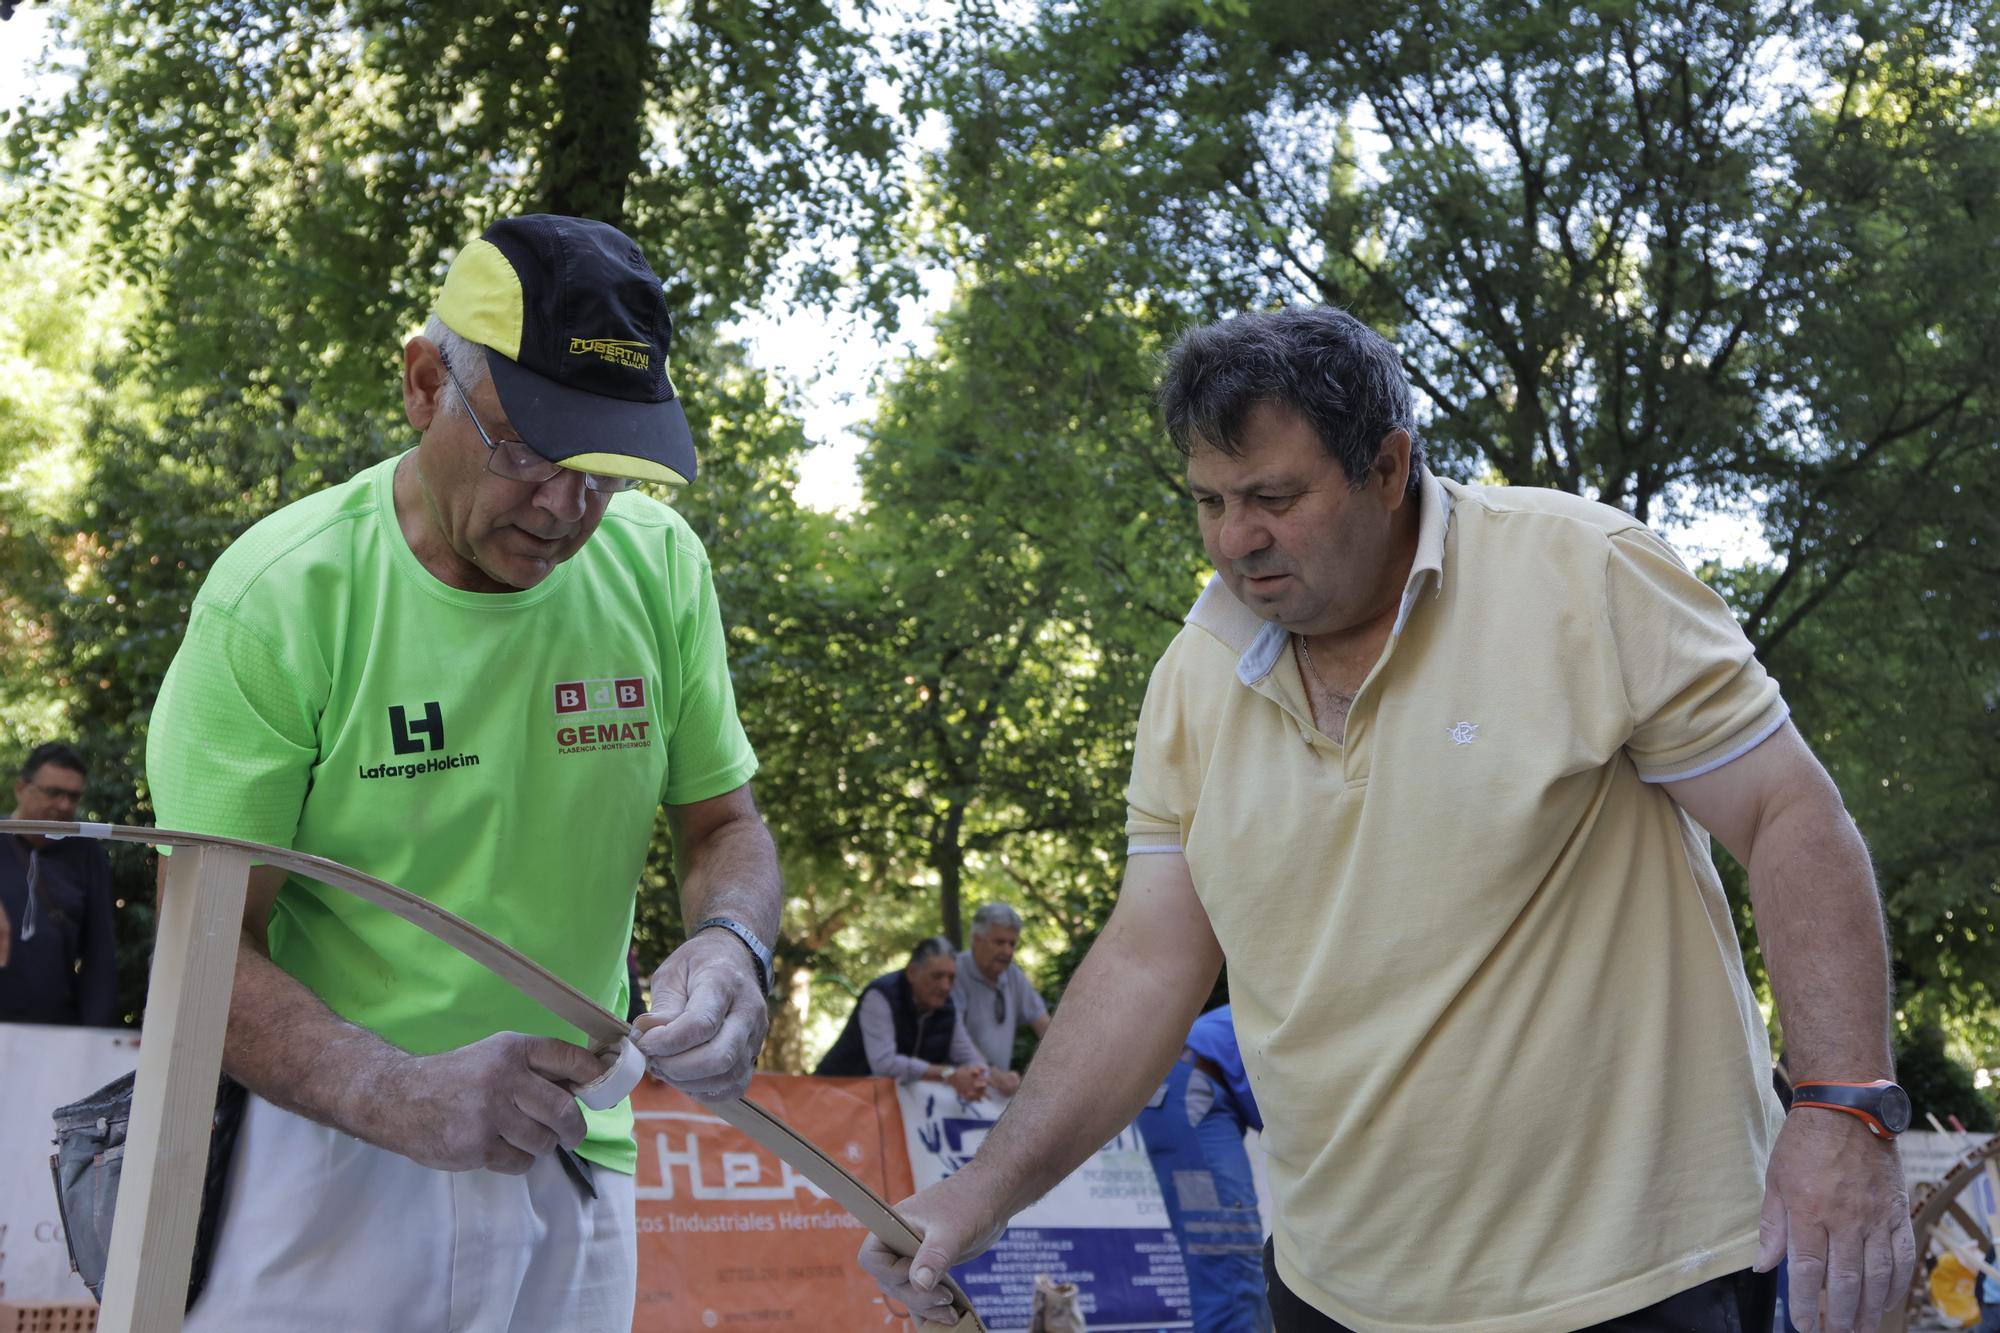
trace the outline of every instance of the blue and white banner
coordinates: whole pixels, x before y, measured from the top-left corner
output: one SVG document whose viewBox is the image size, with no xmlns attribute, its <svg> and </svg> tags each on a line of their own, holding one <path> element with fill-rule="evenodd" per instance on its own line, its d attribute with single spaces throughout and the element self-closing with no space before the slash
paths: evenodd
<svg viewBox="0 0 2000 1333">
<path fill-rule="evenodd" d="M 992 1333 L 1011 1333 L 1029 1328 L 1035 1275 L 1079 1286 L 1080 1307 L 1091 1333 L 1191 1328 L 1187 1277 L 1139 1132 L 1128 1127 L 1038 1203 L 1017 1216 L 1000 1241 L 984 1255 L 953 1270 Z M 943 1085 L 924 1082 L 898 1087 L 914 1182 L 919 1190 L 952 1174 L 971 1159 L 1007 1102 L 998 1096 L 968 1104 Z"/>
</svg>

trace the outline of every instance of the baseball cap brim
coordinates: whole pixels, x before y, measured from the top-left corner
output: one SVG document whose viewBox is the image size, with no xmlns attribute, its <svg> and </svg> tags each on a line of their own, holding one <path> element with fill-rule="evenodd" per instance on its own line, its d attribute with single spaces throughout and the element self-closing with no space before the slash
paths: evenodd
<svg viewBox="0 0 2000 1333">
<path fill-rule="evenodd" d="M 678 486 L 690 483 L 696 474 L 696 457 L 691 431 L 678 398 L 653 403 L 611 397 L 565 386 L 529 370 L 494 349 L 485 349 L 493 384 L 511 425 L 538 454 L 571 469 Z"/>
</svg>

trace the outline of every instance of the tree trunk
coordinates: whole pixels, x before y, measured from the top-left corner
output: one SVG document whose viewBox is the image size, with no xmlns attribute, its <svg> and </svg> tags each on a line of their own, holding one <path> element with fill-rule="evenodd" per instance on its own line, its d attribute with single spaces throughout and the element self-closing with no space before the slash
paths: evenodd
<svg viewBox="0 0 2000 1333">
<path fill-rule="evenodd" d="M 781 984 L 771 1008 L 771 1025 L 758 1066 L 766 1072 L 803 1074 L 809 1072 L 808 1055 L 804 1045 L 804 1025 L 809 1014 L 814 969 L 802 963 L 785 969 L 781 974 Z"/>
<path fill-rule="evenodd" d="M 939 875 L 942 934 L 950 941 L 954 949 L 962 949 L 961 924 L 962 908 L 961 897 L 965 852 L 960 839 L 966 810 L 963 800 L 954 800 L 945 819 L 943 828 L 933 844 L 933 864 Z"/>
<path fill-rule="evenodd" d="M 647 76 L 656 57 L 650 41 L 651 0 L 580 0 L 557 74 L 557 116 L 545 140 L 540 171 L 540 208 L 551 213 L 590 218 L 622 226 L 626 187 L 639 170 Z"/>
</svg>

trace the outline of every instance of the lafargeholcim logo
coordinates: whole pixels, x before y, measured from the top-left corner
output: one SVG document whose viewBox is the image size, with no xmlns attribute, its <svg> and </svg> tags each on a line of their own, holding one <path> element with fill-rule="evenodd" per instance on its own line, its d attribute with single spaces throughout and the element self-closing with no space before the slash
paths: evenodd
<svg viewBox="0 0 2000 1333">
<path fill-rule="evenodd" d="M 561 754 L 650 747 L 651 718 L 647 715 L 647 686 L 642 676 L 619 676 L 560 682 L 553 687 L 554 713 L 558 720 L 554 738 Z"/>
<path fill-rule="evenodd" d="M 364 780 L 393 777 L 409 778 L 478 765 L 479 757 L 475 754 L 444 755 L 445 729 L 441 703 L 436 700 L 413 706 L 391 705 L 387 710 L 389 738 L 394 751 L 399 756 L 420 755 L 435 751 L 427 759 L 358 766 L 359 777 Z"/>
<path fill-rule="evenodd" d="M 428 749 L 441 751 L 444 747 L 444 734 L 441 704 L 435 700 L 422 704 L 423 714 L 413 725 L 406 707 L 399 705 L 390 706 L 388 710 L 392 737 L 395 752 L 400 755 L 421 753 Z M 429 741 L 419 739 L 419 734 Z"/>
</svg>

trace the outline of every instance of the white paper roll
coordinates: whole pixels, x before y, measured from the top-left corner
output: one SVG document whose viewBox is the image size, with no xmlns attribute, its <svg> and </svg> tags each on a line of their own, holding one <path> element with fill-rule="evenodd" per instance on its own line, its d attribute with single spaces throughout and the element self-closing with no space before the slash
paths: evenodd
<svg viewBox="0 0 2000 1333">
<path fill-rule="evenodd" d="M 577 1090 L 577 1096 L 588 1108 L 601 1111 L 613 1109 L 636 1088 L 646 1068 L 646 1058 L 629 1038 L 622 1042 L 615 1062 L 603 1074 Z"/>
</svg>

